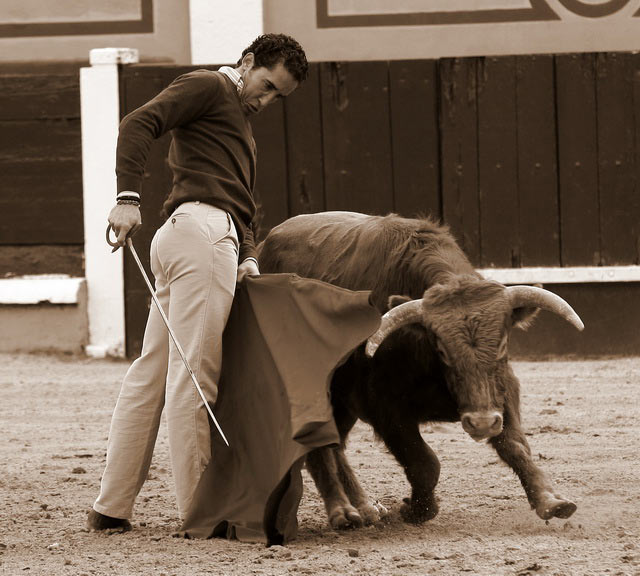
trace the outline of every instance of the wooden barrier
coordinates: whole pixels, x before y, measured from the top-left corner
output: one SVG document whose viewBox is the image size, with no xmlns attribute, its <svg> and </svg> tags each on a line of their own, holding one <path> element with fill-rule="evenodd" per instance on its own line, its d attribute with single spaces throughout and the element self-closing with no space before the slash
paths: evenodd
<svg viewBox="0 0 640 576">
<path fill-rule="evenodd" d="M 20 67 L 0 67 L 0 171 L 2 178 L 0 197 L 0 277 L 15 276 L 27 274 L 62 273 L 81 277 L 83 273 L 82 256 L 83 233 L 82 216 L 82 177 L 78 65 L 40 67 L 34 68 L 27 65 Z"/>
<path fill-rule="evenodd" d="M 640 55 L 626 54 L 582 54 L 443 59 L 438 61 L 338 62 L 312 64 L 308 81 L 284 102 L 278 103 L 252 120 L 259 158 L 256 196 L 259 206 L 259 238 L 284 219 L 300 213 L 330 210 L 350 210 L 381 214 L 393 211 L 410 217 L 428 213 L 448 224 L 476 266 L 486 268 L 635 265 L 640 263 L 640 191 L 637 184 L 640 165 L 640 86 Z M 172 181 L 165 159 L 169 141 L 166 136 L 154 145 L 147 169 L 143 195 L 145 230 L 135 237 L 141 253 L 146 255 L 154 229 L 160 224 L 160 207 Z M 147 101 L 180 74 L 196 68 L 140 65 L 124 68 L 121 81 L 122 115 Z M 140 349 L 146 293 L 131 262 L 126 262 L 128 353 Z"/>
</svg>

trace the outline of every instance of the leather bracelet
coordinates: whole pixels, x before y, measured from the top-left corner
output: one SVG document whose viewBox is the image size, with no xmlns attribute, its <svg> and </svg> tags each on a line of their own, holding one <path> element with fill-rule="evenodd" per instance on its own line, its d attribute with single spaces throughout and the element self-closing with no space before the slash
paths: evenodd
<svg viewBox="0 0 640 576">
<path fill-rule="evenodd" d="M 117 205 L 133 205 L 138 207 L 140 206 L 140 202 L 139 201 L 132 198 L 130 199 L 124 198 L 122 198 L 117 200 Z"/>
<path fill-rule="evenodd" d="M 122 191 L 117 194 L 117 199 L 124 198 L 126 198 L 131 199 L 131 198 L 139 200 L 140 198 L 140 194 L 136 192 L 132 191 Z"/>
</svg>

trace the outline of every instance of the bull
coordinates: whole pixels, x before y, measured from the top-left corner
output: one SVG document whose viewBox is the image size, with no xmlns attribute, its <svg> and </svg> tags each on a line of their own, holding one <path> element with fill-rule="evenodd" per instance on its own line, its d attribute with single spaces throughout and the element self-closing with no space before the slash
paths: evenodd
<svg viewBox="0 0 640 576">
<path fill-rule="evenodd" d="M 397 215 L 375 216 L 346 212 L 327 212 L 293 217 L 273 229 L 259 247 L 260 269 L 269 273 L 292 273 L 324 281 L 352 290 L 371 290 L 371 300 L 384 314 L 379 330 L 335 371 L 330 387 L 332 405 L 341 445 L 316 449 L 307 456 L 307 467 L 323 499 L 331 527 L 342 528 L 375 522 L 385 510 L 369 501 L 343 453 L 348 435 L 358 418 L 370 424 L 404 470 L 412 491 L 409 498 L 405 498 L 399 513 L 406 522 L 420 523 L 435 517 L 439 510 L 435 490 L 440 474 L 439 459 L 420 434 L 419 425 L 425 422 L 460 422 L 465 432 L 476 441 L 487 441 L 518 476 L 532 508 L 541 519 L 571 517 L 577 505 L 557 493 L 549 477 L 534 462 L 521 425 L 519 382 L 509 363 L 508 345 L 511 328 L 526 328 L 541 308 L 557 313 L 582 331 L 583 323 L 570 306 L 558 296 L 537 286 L 506 286 L 483 278 L 474 268 L 447 228 L 428 218 L 408 219 Z"/>
</svg>

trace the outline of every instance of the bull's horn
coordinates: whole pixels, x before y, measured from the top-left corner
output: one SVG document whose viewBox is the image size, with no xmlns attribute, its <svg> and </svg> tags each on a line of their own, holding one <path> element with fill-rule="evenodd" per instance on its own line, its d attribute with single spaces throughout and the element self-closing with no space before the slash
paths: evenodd
<svg viewBox="0 0 640 576">
<path fill-rule="evenodd" d="M 387 336 L 394 331 L 404 325 L 422 321 L 422 299 L 408 301 L 392 309 L 382 316 L 380 327 L 376 332 L 367 340 L 366 351 L 367 356 L 372 357 L 380 345 Z"/>
<path fill-rule="evenodd" d="M 584 325 L 580 318 L 570 305 L 563 299 L 559 296 L 545 289 L 531 286 L 512 286 L 506 288 L 511 304 L 512 308 L 527 307 L 534 307 L 544 309 L 559 315 L 576 327 L 580 331 L 584 330 Z"/>
</svg>

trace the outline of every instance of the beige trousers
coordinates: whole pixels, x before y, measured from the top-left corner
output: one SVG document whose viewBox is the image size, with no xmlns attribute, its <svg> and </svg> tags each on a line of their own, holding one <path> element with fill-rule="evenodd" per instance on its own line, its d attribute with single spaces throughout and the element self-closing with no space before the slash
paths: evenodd
<svg viewBox="0 0 640 576">
<path fill-rule="evenodd" d="M 106 467 L 101 482 L 101 491 L 93 507 L 99 513 L 118 518 L 131 518 L 134 501 L 147 476 L 158 431 L 162 410 L 166 406 L 169 446 L 179 512 L 182 518 L 186 514 L 201 474 L 211 457 L 210 432 L 207 412 L 156 308 L 152 302 L 145 331 L 141 356 L 131 365 L 124 379 L 112 418 L 108 442 Z M 179 206 L 155 235 L 151 245 L 151 268 L 155 278 L 156 293 L 174 332 L 208 401 L 215 402 L 222 357 L 222 336 L 234 295 L 238 262 L 238 238 L 232 219 L 225 211 L 200 202 L 189 202 Z"/>
</svg>

